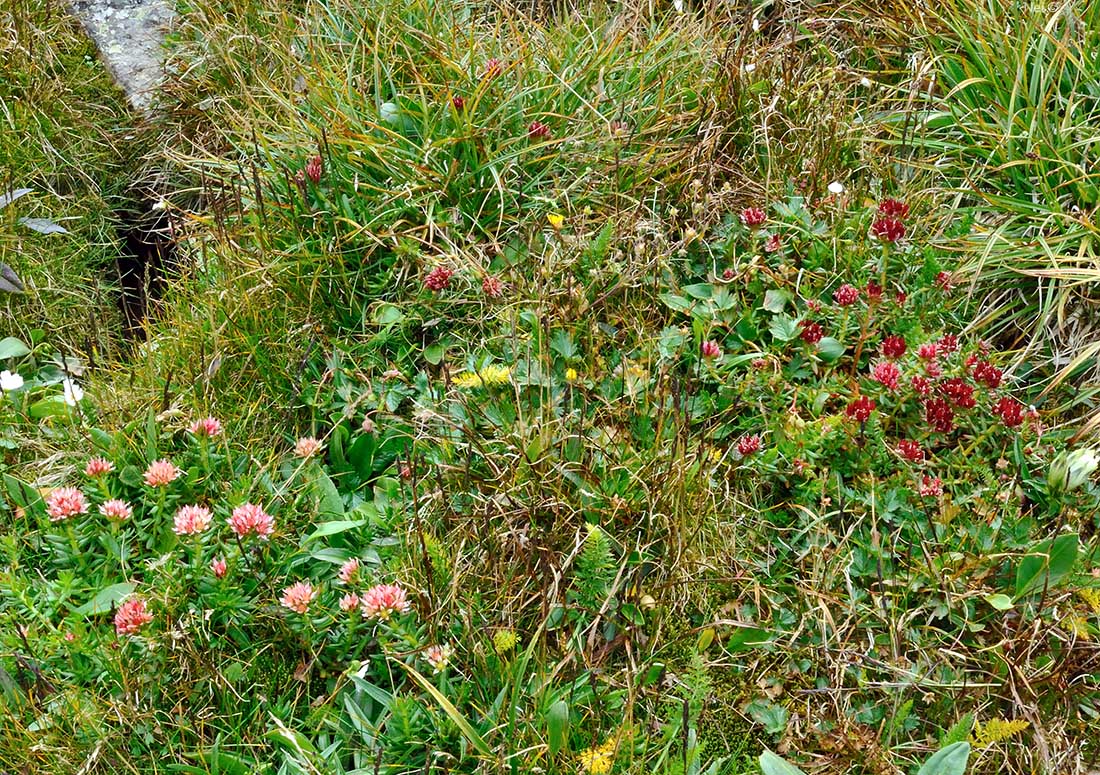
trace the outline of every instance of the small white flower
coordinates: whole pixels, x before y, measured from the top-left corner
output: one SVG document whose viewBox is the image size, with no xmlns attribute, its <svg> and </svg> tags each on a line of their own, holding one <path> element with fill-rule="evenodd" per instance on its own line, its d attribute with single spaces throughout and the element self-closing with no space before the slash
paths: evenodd
<svg viewBox="0 0 1100 775">
<path fill-rule="evenodd" d="M 17 390 L 24 385 L 24 380 L 21 375 L 5 370 L 0 373 L 0 392 L 8 392 Z"/>
<path fill-rule="evenodd" d="M 758 18 L 753 18 L 752 23 L 752 28 L 753 32 L 758 32 L 760 28 L 760 23 Z"/>
<path fill-rule="evenodd" d="M 838 181 L 833 181 L 828 186 L 828 191 L 832 193 L 837 195 L 842 194 L 845 190 L 844 186 Z"/>
<path fill-rule="evenodd" d="M 872 81 L 865 76 L 860 79 L 860 85 L 866 88 L 872 87 Z"/>
<path fill-rule="evenodd" d="M 66 404 L 74 406 L 82 400 L 84 396 L 84 392 L 82 388 L 69 378 L 64 378 L 62 382 L 63 393 Z"/>
<path fill-rule="evenodd" d="M 743 66 L 746 73 L 751 73 L 756 70 L 757 65 L 754 63 L 749 63 Z"/>
</svg>

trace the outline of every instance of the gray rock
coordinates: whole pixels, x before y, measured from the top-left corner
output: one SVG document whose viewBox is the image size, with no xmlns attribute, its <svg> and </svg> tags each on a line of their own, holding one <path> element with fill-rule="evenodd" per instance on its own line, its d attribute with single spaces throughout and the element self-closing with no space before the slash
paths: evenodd
<svg viewBox="0 0 1100 775">
<path fill-rule="evenodd" d="M 81 22 L 87 33 L 96 45 L 111 75 L 124 91 L 133 106 L 140 111 L 148 111 L 154 91 L 163 79 L 163 40 L 174 16 L 172 2 L 168 0 L 68 0 L 69 8 Z"/>
</svg>

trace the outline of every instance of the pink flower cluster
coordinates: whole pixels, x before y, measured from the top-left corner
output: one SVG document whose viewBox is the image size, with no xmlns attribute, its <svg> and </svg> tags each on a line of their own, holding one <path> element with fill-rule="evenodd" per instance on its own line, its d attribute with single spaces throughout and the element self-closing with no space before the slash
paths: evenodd
<svg viewBox="0 0 1100 775">
<path fill-rule="evenodd" d="M 61 487 L 50 491 L 46 498 L 47 513 L 51 522 L 59 522 L 87 512 L 89 507 L 83 492 L 76 488 L 70 487 Z"/>
<path fill-rule="evenodd" d="M 249 535 L 255 535 L 265 540 L 272 534 L 274 526 L 273 517 L 264 511 L 261 506 L 249 502 L 235 508 L 226 522 L 236 535 L 243 538 Z"/>
<path fill-rule="evenodd" d="M 281 605 L 300 614 L 306 614 L 311 603 L 319 593 L 308 581 L 299 581 L 285 588 L 280 599 Z"/>
<path fill-rule="evenodd" d="M 424 280 L 425 287 L 434 292 L 439 292 L 449 287 L 452 278 L 454 274 L 453 270 L 443 266 L 437 266 L 428 272 Z"/>
<path fill-rule="evenodd" d="M 198 505 L 187 505 L 178 509 L 174 518 L 174 532 L 178 535 L 198 535 L 207 530 L 212 520 L 212 513 L 208 508 Z"/>
<path fill-rule="evenodd" d="M 766 213 L 763 209 L 756 207 L 749 207 L 742 210 L 740 214 L 740 220 L 742 224 L 749 228 L 754 229 L 758 228 L 766 223 L 767 218 Z"/>
<path fill-rule="evenodd" d="M 102 457 L 93 457 L 87 463 L 84 470 L 86 476 L 93 479 L 105 476 L 114 470 L 114 464 Z"/>
<path fill-rule="evenodd" d="M 761 449 L 762 443 L 761 437 L 756 434 L 742 436 L 737 442 L 736 447 L 739 454 L 743 457 L 747 457 L 757 452 Z"/>
<path fill-rule="evenodd" d="M 159 459 L 150 464 L 144 474 L 144 480 L 147 486 L 155 488 L 165 487 L 180 476 L 181 471 L 172 463 L 166 459 Z"/>
<path fill-rule="evenodd" d="M 214 438 L 221 434 L 222 430 L 222 426 L 219 420 L 213 417 L 206 418 L 197 420 L 191 423 L 189 430 L 192 435 L 201 438 Z"/>
<path fill-rule="evenodd" d="M 411 610 L 406 591 L 398 585 L 390 584 L 381 584 L 370 588 L 363 593 L 360 599 L 364 617 L 386 622 L 394 615 L 407 613 Z"/>
<path fill-rule="evenodd" d="M 126 501 L 119 499 L 111 499 L 102 503 L 99 507 L 99 513 L 103 516 L 109 519 L 121 522 L 132 518 L 132 508 Z"/>
<path fill-rule="evenodd" d="M 153 616 L 148 610 L 145 601 L 139 597 L 133 597 L 122 603 L 116 611 L 114 621 L 117 635 L 135 635 L 147 624 L 153 620 Z"/>
</svg>

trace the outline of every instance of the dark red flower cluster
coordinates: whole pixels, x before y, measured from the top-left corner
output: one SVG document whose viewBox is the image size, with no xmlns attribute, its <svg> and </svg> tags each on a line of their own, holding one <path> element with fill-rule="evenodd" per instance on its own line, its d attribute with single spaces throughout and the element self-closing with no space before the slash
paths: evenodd
<svg viewBox="0 0 1100 775">
<path fill-rule="evenodd" d="M 891 335 L 886 337 L 883 341 L 881 349 L 882 353 L 886 358 L 893 359 L 901 358 L 906 352 L 907 346 L 904 338 L 896 335 Z"/>
<path fill-rule="evenodd" d="M 918 488 L 919 494 L 923 497 L 940 497 L 943 493 L 942 480 L 938 477 L 932 477 L 928 475 L 924 475 Z"/>
<path fill-rule="evenodd" d="M 950 404 L 942 398 L 929 398 L 925 403 L 925 414 L 926 420 L 932 427 L 935 431 L 942 433 L 948 433 L 952 431 L 954 427 L 954 412 Z"/>
<path fill-rule="evenodd" d="M 978 361 L 974 366 L 973 373 L 974 379 L 992 390 L 1000 386 L 1003 378 L 1003 372 L 986 361 Z"/>
<path fill-rule="evenodd" d="M 465 101 L 463 97 L 457 95 L 452 98 L 451 102 L 454 109 L 461 112 L 465 106 Z"/>
<path fill-rule="evenodd" d="M 759 435 L 754 434 L 744 436 L 739 439 L 736 446 L 737 450 L 742 457 L 746 457 L 760 450 L 761 446 L 761 439 Z"/>
<path fill-rule="evenodd" d="M 952 290 L 954 286 L 954 279 L 950 272 L 942 271 L 936 275 L 935 281 L 942 291 L 946 293 Z"/>
<path fill-rule="evenodd" d="M 757 207 L 749 207 L 742 210 L 740 214 L 741 223 L 747 227 L 755 229 L 761 226 L 766 222 L 767 218 L 765 211 Z"/>
<path fill-rule="evenodd" d="M 881 300 L 883 292 L 883 287 L 873 280 L 868 282 L 864 292 L 866 293 L 869 303 L 877 303 Z"/>
<path fill-rule="evenodd" d="M 800 336 L 802 340 L 809 344 L 815 344 L 821 340 L 824 335 L 824 331 L 821 325 L 815 322 L 804 319 L 801 323 L 801 331 Z"/>
<path fill-rule="evenodd" d="M 937 342 L 937 347 L 939 352 L 950 354 L 959 350 L 959 343 L 957 335 L 951 334 L 946 334 Z"/>
<path fill-rule="evenodd" d="M 780 235 L 776 234 L 772 234 L 766 241 L 764 245 L 765 252 L 770 253 L 776 252 L 782 247 Z"/>
<path fill-rule="evenodd" d="M 315 184 L 319 183 L 323 172 L 323 166 L 321 156 L 315 155 L 307 161 L 304 169 L 307 177 Z"/>
<path fill-rule="evenodd" d="M 973 408 L 976 404 L 974 396 L 974 387 L 966 382 L 963 378 L 955 377 L 943 381 L 939 386 L 940 392 L 948 398 L 955 406 L 965 409 Z"/>
<path fill-rule="evenodd" d="M 895 218 L 879 218 L 874 221 L 871 228 L 871 232 L 874 237 L 884 242 L 891 243 L 897 242 L 905 236 L 906 232 L 906 228 L 903 222 Z"/>
<path fill-rule="evenodd" d="M 878 214 L 883 217 L 903 220 L 908 217 L 909 212 L 909 208 L 908 204 L 893 198 L 886 198 L 879 203 L 878 208 Z"/>
<path fill-rule="evenodd" d="M 901 373 L 900 368 L 894 363 L 888 360 L 876 363 L 872 370 L 872 379 L 892 391 L 897 389 Z"/>
<path fill-rule="evenodd" d="M 999 416 L 1007 427 L 1016 427 L 1022 423 L 1024 414 L 1024 407 L 1020 402 L 1013 398 L 1007 396 L 1003 396 L 992 406 L 991 410 L 995 415 Z"/>
<path fill-rule="evenodd" d="M 538 120 L 531 122 L 528 128 L 528 135 L 529 139 L 536 140 L 545 139 L 549 138 L 551 133 L 548 125 Z"/>
<path fill-rule="evenodd" d="M 931 381 L 926 377 L 919 375 L 914 375 L 911 380 L 911 384 L 915 392 L 922 397 L 926 397 L 930 395 L 933 387 Z"/>
<path fill-rule="evenodd" d="M 919 442 L 907 439 L 899 442 L 897 448 L 898 453 L 905 459 L 910 461 L 917 462 L 923 461 L 925 456 L 924 451 Z"/>
<path fill-rule="evenodd" d="M 865 396 L 859 396 L 850 403 L 845 411 L 848 417 L 861 423 L 866 422 L 876 407 L 875 401 Z"/>
<path fill-rule="evenodd" d="M 438 292 L 448 288 L 454 273 L 451 269 L 441 266 L 437 266 L 430 271 L 425 278 L 424 283 L 425 287 L 433 291 Z"/>
</svg>

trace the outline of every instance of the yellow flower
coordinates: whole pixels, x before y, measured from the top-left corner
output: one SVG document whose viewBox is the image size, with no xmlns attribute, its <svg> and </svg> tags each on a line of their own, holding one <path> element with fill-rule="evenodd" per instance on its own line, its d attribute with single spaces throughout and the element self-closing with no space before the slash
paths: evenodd
<svg viewBox="0 0 1100 775">
<path fill-rule="evenodd" d="M 976 724 L 972 737 L 972 741 L 976 747 L 986 747 L 1009 739 L 1028 728 L 1029 722 L 1025 720 L 1009 720 L 994 718 L 983 724 Z"/>
<path fill-rule="evenodd" d="M 551 227 L 556 230 L 560 230 L 564 223 L 564 216 L 557 213 L 548 213 L 546 217 Z"/>
<path fill-rule="evenodd" d="M 614 765 L 616 749 L 616 740 L 612 737 L 604 745 L 587 749 L 581 752 L 577 758 L 578 764 L 582 771 L 591 775 L 606 775 L 611 772 Z"/>
<path fill-rule="evenodd" d="M 1100 614 L 1100 590 L 1088 588 L 1078 590 L 1078 595 L 1090 608 L 1094 614 Z"/>
<path fill-rule="evenodd" d="M 573 368 L 571 367 L 566 369 L 564 376 L 568 382 L 575 382 L 578 378 L 578 372 Z"/>
<path fill-rule="evenodd" d="M 455 375 L 452 381 L 455 386 L 464 389 L 471 389 L 486 386 L 491 386 L 507 384 L 510 380 L 511 374 L 510 367 L 493 364 L 484 367 L 475 372 L 463 372 Z"/>
<path fill-rule="evenodd" d="M 518 642 L 518 637 L 514 631 L 510 629 L 497 630 L 493 637 L 494 649 L 498 655 L 503 655 L 513 650 L 516 646 Z"/>
</svg>

